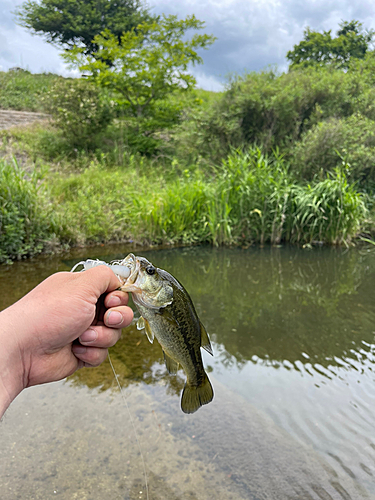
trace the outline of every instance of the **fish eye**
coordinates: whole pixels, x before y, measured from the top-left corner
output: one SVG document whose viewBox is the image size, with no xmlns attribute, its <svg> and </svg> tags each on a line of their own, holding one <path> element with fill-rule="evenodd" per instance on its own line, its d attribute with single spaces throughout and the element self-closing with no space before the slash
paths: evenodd
<svg viewBox="0 0 375 500">
<path fill-rule="evenodd" d="M 151 266 L 148 266 L 146 269 L 147 274 L 152 275 L 154 275 L 156 270 L 155 267 Z"/>
</svg>

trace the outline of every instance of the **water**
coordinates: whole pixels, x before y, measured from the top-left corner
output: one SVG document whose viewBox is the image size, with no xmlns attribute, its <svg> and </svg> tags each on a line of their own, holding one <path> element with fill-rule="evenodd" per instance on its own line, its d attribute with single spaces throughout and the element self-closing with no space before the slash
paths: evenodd
<svg viewBox="0 0 375 500">
<path fill-rule="evenodd" d="M 185 378 L 182 371 L 175 378 L 166 373 L 159 344 L 150 345 L 146 337 L 132 325 L 124 331 L 120 341 L 110 352 L 136 425 L 146 464 L 152 500 L 203 499 L 375 499 L 375 252 L 370 249 L 328 249 L 304 250 L 289 248 L 216 249 L 198 248 L 136 252 L 175 275 L 190 293 L 200 317 L 211 337 L 215 358 L 203 351 L 203 358 L 215 391 L 214 401 L 191 416 L 180 411 L 180 394 Z M 80 370 L 67 381 L 28 389 L 16 399 L 0 425 L 0 489 L 2 499 L 24 498 L 131 499 L 146 498 L 141 460 L 126 408 L 117 390 L 109 363 L 98 368 Z M 0 308 L 6 307 L 46 276 L 59 270 L 67 270 L 81 258 L 115 259 L 127 253 L 130 248 L 100 247 L 57 258 L 41 258 L 0 268 L 1 291 Z"/>
</svg>

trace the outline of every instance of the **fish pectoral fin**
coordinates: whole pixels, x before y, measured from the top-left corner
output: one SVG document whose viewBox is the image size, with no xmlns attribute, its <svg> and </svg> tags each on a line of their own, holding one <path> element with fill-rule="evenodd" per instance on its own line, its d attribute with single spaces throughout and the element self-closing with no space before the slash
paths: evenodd
<svg viewBox="0 0 375 500">
<path fill-rule="evenodd" d="M 158 314 L 162 316 L 168 321 L 174 325 L 180 326 L 177 320 L 171 311 L 165 308 L 160 308 L 158 312 Z"/>
<path fill-rule="evenodd" d="M 169 374 L 176 374 L 178 370 L 178 363 L 175 361 L 163 351 L 164 358 L 167 370 L 168 370 Z"/>
<path fill-rule="evenodd" d="M 137 322 L 137 329 L 140 330 L 145 329 L 145 332 L 150 343 L 153 343 L 154 338 L 154 334 L 151 329 L 149 322 L 146 319 L 141 316 Z"/>
<path fill-rule="evenodd" d="M 138 330 L 141 330 L 145 328 L 145 322 L 143 317 L 141 316 L 138 320 L 136 325 Z"/>
<path fill-rule="evenodd" d="M 213 356 L 214 355 L 213 352 L 211 344 L 207 333 L 202 323 L 200 321 L 201 337 L 201 347 L 205 349 L 207 352 Z"/>
</svg>

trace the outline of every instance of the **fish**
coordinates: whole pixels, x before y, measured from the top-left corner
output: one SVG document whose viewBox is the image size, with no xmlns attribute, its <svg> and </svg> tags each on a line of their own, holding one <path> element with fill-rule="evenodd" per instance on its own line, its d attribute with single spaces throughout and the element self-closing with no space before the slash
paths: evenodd
<svg viewBox="0 0 375 500">
<path fill-rule="evenodd" d="M 186 381 L 181 398 L 181 408 L 184 413 L 190 414 L 195 412 L 202 406 L 211 402 L 214 396 L 213 388 L 204 368 L 201 353 L 201 347 L 213 356 L 212 347 L 206 330 L 199 319 L 192 301 L 188 293 L 179 281 L 167 271 L 156 267 L 144 257 L 140 257 L 129 254 L 125 259 L 116 263 L 129 269 L 129 277 L 121 279 L 123 283 L 120 289 L 126 292 L 131 292 L 134 303 L 140 315 L 137 325 L 138 330 L 144 329 L 148 339 L 152 344 L 155 337 L 161 345 L 167 370 L 171 374 L 176 374 L 180 364 L 186 375 Z"/>
</svg>

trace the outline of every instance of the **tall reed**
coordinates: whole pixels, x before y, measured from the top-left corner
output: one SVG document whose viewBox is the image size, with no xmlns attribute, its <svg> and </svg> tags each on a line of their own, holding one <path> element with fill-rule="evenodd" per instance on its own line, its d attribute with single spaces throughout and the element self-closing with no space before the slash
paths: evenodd
<svg viewBox="0 0 375 500">
<path fill-rule="evenodd" d="M 0 159 L 0 262 L 8 262 L 13 259 L 18 259 L 36 254 L 42 251 L 53 236 L 53 229 L 52 212 L 43 193 L 41 193 L 40 176 L 34 171 L 27 173 L 13 160 L 12 164 Z"/>
</svg>

